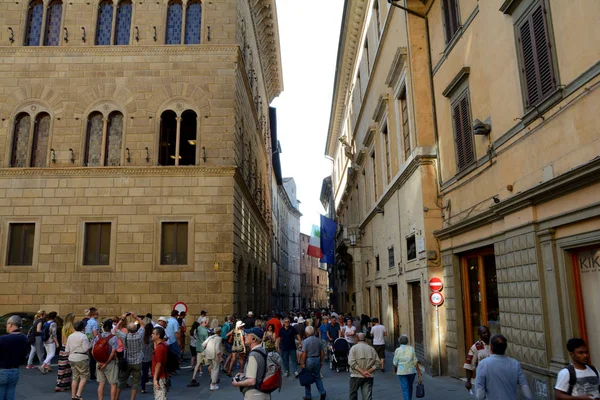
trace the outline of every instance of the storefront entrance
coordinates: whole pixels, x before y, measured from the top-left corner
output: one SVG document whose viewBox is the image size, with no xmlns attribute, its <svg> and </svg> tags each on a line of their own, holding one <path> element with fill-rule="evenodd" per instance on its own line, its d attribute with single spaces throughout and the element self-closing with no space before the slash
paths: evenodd
<svg viewBox="0 0 600 400">
<path fill-rule="evenodd" d="M 576 294 L 579 325 L 579 329 L 582 337 L 588 344 L 590 351 L 591 362 L 598 362 L 600 359 L 600 347 L 597 343 L 597 339 L 600 334 L 600 307 L 598 307 L 600 300 L 600 293 L 598 289 L 600 286 L 600 247 L 588 248 L 573 253 L 574 277 L 575 288 L 574 293 Z"/>
<path fill-rule="evenodd" d="M 480 325 L 488 326 L 492 335 L 501 333 L 500 316 L 496 268 L 494 250 L 490 247 L 464 255 L 461 260 L 462 264 L 462 278 L 463 302 L 466 333 L 466 348 L 468 349 L 478 338 L 477 331 Z"/>
</svg>

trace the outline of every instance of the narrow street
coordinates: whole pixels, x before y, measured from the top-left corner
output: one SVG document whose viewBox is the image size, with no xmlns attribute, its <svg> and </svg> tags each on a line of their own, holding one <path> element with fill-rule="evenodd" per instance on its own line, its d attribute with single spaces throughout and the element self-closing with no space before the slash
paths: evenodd
<svg viewBox="0 0 600 400">
<path fill-rule="evenodd" d="M 220 389 L 214 392 L 209 391 L 209 379 L 206 372 L 200 380 L 201 387 L 190 388 L 186 387 L 192 372 L 189 368 L 182 368 L 177 376 L 173 378 L 173 387 L 168 395 L 168 399 L 222 399 L 233 400 L 242 397 L 238 390 L 229 385 L 229 377 L 221 378 Z M 38 399 L 53 400 L 68 399 L 71 393 L 57 393 L 53 392 L 56 377 L 55 372 L 47 375 L 42 375 L 36 370 L 26 370 L 21 368 L 21 378 L 17 387 L 17 399 Z M 423 373 L 426 394 L 425 399 L 464 400 L 469 398 L 462 381 L 448 377 L 439 377 L 433 378 Z M 376 373 L 373 394 L 373 399 L 396 399 L 401 398 L 401 388 L 391 366 L 392 354 L 388 352 L 386 360 L 386 373 Z M 324 382 L 328 400 L 347 400 L 349 376 L 347 372 L 335 373 L 326 366 L 323 370 Z M 273 394 L 272 399 L 302 399 L 304 395 L 304 388 L 300 386 L 296 379 L 289 377 L 284 379 L 282 390 Z M 89 400 L 97 398 L 96 392 L 97 382 L 89 382 L 83 394 L 84 399 Z M 153 399 L 150 383 L 147 387 L 150 391 L 147 395 L 138 393 L 137 400 L 148 400 Z M 121 396 L 121 400 L 129 399 L 130 393 L 127 389 Z M 312 389 L 313 399 L 318 399 L 318 392 L 313 384 Z M 105 398 L 108 398 L 108 385 L 105 389 Z"/>
</svg>

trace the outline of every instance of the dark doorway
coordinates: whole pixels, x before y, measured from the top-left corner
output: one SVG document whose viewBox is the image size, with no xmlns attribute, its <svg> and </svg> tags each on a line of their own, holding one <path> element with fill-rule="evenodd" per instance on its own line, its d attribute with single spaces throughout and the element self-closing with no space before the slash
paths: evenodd
<svg viewBox="0 0 600 400">
<path fill-rule="evenodd" d="M 422 303 L 420 282 L 414 282 L 409 284 L 411 300 L 412 327 L 413 341 L 415 345 L 415 352 L 420 362 L 425 363 L 424 333 Z"/>
<path fill-rule="evenodd" d="M 393 330 L 392 333 L 393 342 L 391 347 L 395 349 L 398 345 L 398 341 L 400 334 L 400 329 L 398 296 L 398 289 L 397 285 L 390 285 L 389 287 L 391 298 L 391 303 L 393 308 L 392 313 Z"/>
</svg>

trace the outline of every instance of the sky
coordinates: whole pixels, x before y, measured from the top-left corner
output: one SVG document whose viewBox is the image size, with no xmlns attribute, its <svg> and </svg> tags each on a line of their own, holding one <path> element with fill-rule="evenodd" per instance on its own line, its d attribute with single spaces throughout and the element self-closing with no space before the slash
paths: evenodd
<svg viewBox="0 0 600 400">
<path fill-rule="evenodd" d="M 310 234 L 312 225 L 320 225 L 319 215 L 325 213 L 320 201 L 320 192 L 323 179 L 331 174 L 332 163 L 325 158 L 324 152 L 328 129 L 343 5 L 343 0 L 320 0 L 317 13 L 314 7 L 307 7 L 305 2 L 294 0 L 276 0 L 284 82 L 284 91 L 272 104 L 277 110 L 278 138 L 281 144 L 281 152 L 282 173 L 284 177 L 294 177 L 297 187 L 297 197 L 301 201 L 300 210 L 303 215 L 301 219 L 301 231 L 306 234 Z"/>
</svg>

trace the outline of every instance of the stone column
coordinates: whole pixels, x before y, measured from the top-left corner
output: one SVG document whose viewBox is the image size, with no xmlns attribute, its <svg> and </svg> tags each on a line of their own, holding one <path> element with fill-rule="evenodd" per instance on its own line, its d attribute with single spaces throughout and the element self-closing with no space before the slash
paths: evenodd
<svg viewBox="0 0 600 400">
<path fill-rule="evenodd" d="M 549 363 L 549 370 L 558 371 L 564 367 L 564 365 L 569 363 L 569 358 L 565 347 L 566 341 L 566 336 L 563 323 L 564 317 L 564 312 L 561 301 L 561 288 L 559 281 L 556 244 L 554 236 L 555 229 L 548 229 L 537 232 L 540 248 L 539 246 L 541 265 L 542 269 L 540 273 L 544 283 L 545 314 L 547 318 L 548 329 L 546 329 L 547 335 L 547 355 Z"/>
</svg>

